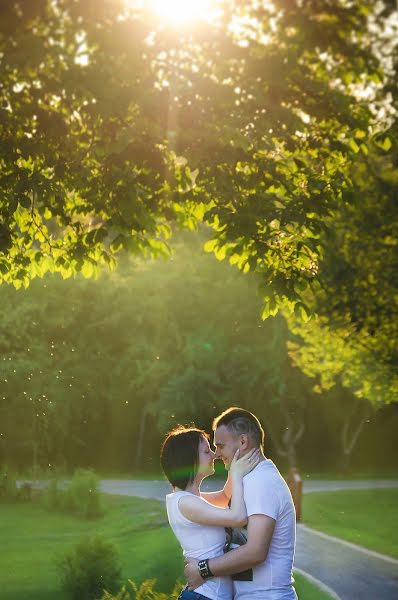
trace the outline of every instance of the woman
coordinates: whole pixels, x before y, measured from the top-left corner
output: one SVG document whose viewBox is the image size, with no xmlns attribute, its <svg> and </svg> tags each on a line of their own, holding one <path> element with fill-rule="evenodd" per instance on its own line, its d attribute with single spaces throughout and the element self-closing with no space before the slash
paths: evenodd
<svg viewBox="0 0 398 600">
<path fill-rule="evenodd" d="M 240 527 L 246 524 L 247 516 L 243 496 L 243 476 L 250 472 L 259 462 L 260 455 L 257 449 L 238 459 L 238 450 L 230 466 L 230 474 L 227 485 L 228 497 L 232 491 L 231 507 L 221 508 L 226 502 L 225 488 L 221 492 L 207 493 L 200 493 L 200 485 L 203 479 L 214 473 L 214 453 L 209 446 L 208 437 L 204 431 L 194 428 L 177 427 L 168 434 L 161 448 L 161 465 L 166 476 L 173 488 L 173 492 L 165 496 L 169 523 L 181 546 L 185 557 L 195 558 L 199 561 L 222 555 L 226 539 L 225 527 Z M 178 600 L 232 600 L 232 582 L 230 577 L 212 577 L 203 581 L 202 585 L 192 593 L 185 587 Z M 209 565 L 202 564 L 204 571 Z"/>
</svg>

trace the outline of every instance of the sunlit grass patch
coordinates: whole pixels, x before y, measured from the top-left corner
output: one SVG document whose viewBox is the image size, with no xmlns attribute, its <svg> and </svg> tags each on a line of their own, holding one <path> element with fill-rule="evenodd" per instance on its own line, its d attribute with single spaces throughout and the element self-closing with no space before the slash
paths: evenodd
<svg viewBox="0 0 398 600">
<path fill-rule="evenodd" d="M 294 572 L 295 587 L 299 600 L 330 600 L 331 596 L 320 589 L 302 575 Z"/>
<path fill-rule="evenodd" d="M 164 504 L 157 501 L 114 496 L 106 496 L 104 500 L 106 511 L 102 517 L 94 521 L 88 521 L 66 514 L 50 512 L 39 504 L 11 505 L 1 505 L 0 536 L 2 543 L 0 547 L 1 583 L 1 600 L 22 600 L 28 597 L 32 600 L 42 600 L 48 598 L 66 599 L 66 595 L 60 591 L 56 561 L 75 545 L 83 536 L 100 535 L 115 543 L 120 554 L 123 568 L 123 577 L 139 581 L 156 576 L 166 590 L 171 589 L 181 571 L 182 561 L 178 545 L 168 526 Z"/>
<path fill-rule="evenodd" d="M 305 495 L 303 499 L 303 523 L 328 534 L 385 554 L 398 558 L 398 489 L 379 489 L 377 490 L 355 490 L 331 492 L 319 492 Z"/>
<path fill-rule="evenodd" d="M 0 534 L 1 600 L 54 600 L 67 600 L 66 594 L 61 591 L 56 562 L 84 536 L 99 535 L 115 544 L 120 555 L 124 580 L 130 579 L 139 584 L 148 579 L 157 579 L 156 589 L 165 593 L 170 593 L 178 579 L 183 579 L 183 562 L 181 549 L 168 525 L 164 503 L 154 500 L 115 496 L 105 496 L 104 501 L 106 513 L 96 521 L 87 521 L 68 514 L 50 512 L 39 504 L 9 504 L 1 506 Z M 309 582 L 297 574 L 296 587 L 300 600 L 327 600 L 328 596 L 323 594 Z"/>
</svg>

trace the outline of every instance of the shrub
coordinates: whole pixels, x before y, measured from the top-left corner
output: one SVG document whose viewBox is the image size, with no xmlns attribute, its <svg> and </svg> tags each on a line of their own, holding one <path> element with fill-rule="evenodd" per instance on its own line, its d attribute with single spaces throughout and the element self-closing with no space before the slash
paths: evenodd
<svg viewBox="0 0 398 600">
<path fill-rule="evenodd" d="M 78 515 L 88 519 L 100 517 L 103 512 L 101 505 L 101 495 L 99 491 L 99 479 L 95 472 L 91 470 L 78 469 L 75 473 L 66 491 L 61 497 L 61 504 L 64 504 L 63 508 Z M 55 502 L 60 501 L 55 498 Z M 56 498 L 57 491 L 54 493 Z"/>
<path fill-rule="evenodd" d="M 128 584 L 126 585 L 114 596 L 107 591 L 100 600 L 176 600 L 181 590 L 182 586 L 181 582 L 177 582 L 174 589 L 171 594 L 162 593 L 154 590 L 156 579 L 144 581 L 139 588 L 133 581 L 129 580 Z"/>
<path fill-rule="evenodd" d="M 79 469 L 74 474 L 70 482 L 67 486 L 56 477 L 52 477 L 49 482 L 42 497 L 42 499 L 46 507 L 51 510 L 58 510 L 74 514 L 87 519 L 93 519 L 102 515 L 103 511 L 101 503 L 101 494 L 99 490 L 99 481 L 98 477 L 94 471 L 90 470 Z"/>
<path fill-rule="evenodd" d="M 87 538 L 78 543 L 75 548 L 64 557 L 58 564 L 63 588 L 67 591 L 74 600 L 94 600 L 99 598 L 103 595 L 105 590 L 114 594 L 121 584 L 121 572 L 120 559 L 115 546 L 111 543 L 97 536 L 93 538 Z"/>
</svg>

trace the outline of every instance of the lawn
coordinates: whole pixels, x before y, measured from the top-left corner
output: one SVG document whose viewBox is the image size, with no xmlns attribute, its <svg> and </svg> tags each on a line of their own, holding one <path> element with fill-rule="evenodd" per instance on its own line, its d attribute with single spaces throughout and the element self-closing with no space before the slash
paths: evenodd
<svg viewBox="0 0 398 600">
<path fill-rule="evenodd" d="M 355 470 L 354 472 L 341 473 L 341 471 L 308 471 L 304 469 L 300 471 L 301 478 L 305 481 L 322 480 L 329 480 L 333 481 L 338 480 L 344 481 L 345 480 L 369 480 L 392 479 L 398 479 L 398 473 L 396 468 L 385 468 L 384 470 L 368 469 Z M 287 476 L 287 472 L 283 475 Z"/>
<path fill-rule="evenodd" d="M 174 574 L 181 570 L 181 562 L 178 545 L 167 527 L 163 505 L 157 501 L 118 497 L 106 497 L 107 511 L 103 517 L 95 521 L 85 521 L 72 516 L 49 512 L 41 505 L 1 505 L 0 538 L 2 542 L 0 549 L 0 567 L 2 583 L 0 593 L 0 600 L 21 600 L 28 597 L 32 600 L 45 600 L 55 598 L 62 600 L 67 597 L 59 592 L 58 577 L 55 564 L 57 560 L 83 536 L 98 534 L 112 541 L 116 544 L 122 559 L 124 577 L 139 581 L 156 575 L 166 589 L 172 588 L 176 578 Z"/>
<path fill-rule="evenodd" d="M 379 552 L 398 558 L 398 489 L 382 489 L 377 490 L 356 490 L 332 492 L 322 492 L 303 495 L 303 523 L 314 528 L 326 533 Z"/>
<path fill-rule="evenodd" d="M 138 583 L 150 578 L 157 578 L 157 591 L 171 592 L 176 580 L 182 577 L 182 556 L 179 546 L 167 525 L 164 504 L 157 501 L 111 496 L 105 498 L 108 510 L 103 517 L 95 521 L 84 521 L 72 516 L 48 512 L 43 506 L 35 504 L 0 504 L 1 519 L 0 524 L 0 567 L 1 577 L 0 600 L 67 600 L 67 596 L 60 590 L 55 561 L 85 535 L 99 534 L 115 543 L 122 559 L 123 577 L 132 579 Z M 328 596 L 324 595 L 308 581 L 297 574 L 296 587 L 300 600 L 328 600 Z"/>
</svg>

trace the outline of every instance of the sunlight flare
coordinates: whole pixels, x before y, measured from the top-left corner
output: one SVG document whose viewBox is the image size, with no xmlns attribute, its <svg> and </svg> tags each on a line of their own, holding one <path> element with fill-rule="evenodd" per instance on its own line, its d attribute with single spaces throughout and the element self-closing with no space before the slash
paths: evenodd
<svg viewBox="0 0 398 600">
<path fill-rule="evenodd" d="M 214 0 L 195 0 L 195 3 L 191 0 L 151 0 L 150 4 L 153 11 L 161 18 L 173 25 L 180 26 L 198 20 L 208 20 L 211 18 L 212 10 L 214 7 Z"/>
</svg>

